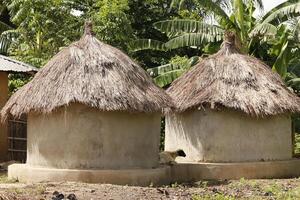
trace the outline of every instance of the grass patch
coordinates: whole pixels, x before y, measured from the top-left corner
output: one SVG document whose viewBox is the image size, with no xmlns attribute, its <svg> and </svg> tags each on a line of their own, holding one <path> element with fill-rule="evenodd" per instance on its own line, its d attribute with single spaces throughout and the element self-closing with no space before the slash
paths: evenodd
<svg viewBox="0 0 300 200">
<path fill-rule="evenodd" d="M 36 196 L 41 195 L 45 193 L 46 189 L 47 188 L 43 185 L 36 185 L 36 186 L 21 188 L 11 188 L 7 190 L 10 194 L 11 193 L 19 195 L 34 196 Z"/>
<path fill-rule="evenodd" d="M 300 199 L 300 187 L 298 187 L 294 189 L 289 190 L 285 190 L 282 186 L 278 185 L 271 185 L 267 187 L 266 186 L 266 191 L 270 193 L 270 197 L 271 195 L 274 199 L 283 200 L 293 200 Z"/>
<path fill-rule="evenodd" d="M 201 181 L 195 182 L 194 184 L 195 186 L 203 188 L 215 186 L 226 185 L 230 184 L 229 183 L 229 181 L 227 180 L 203 180 Z"/>
<path fill-rule="evenodd" d="M 1 173 L 0 176 L 0 184 L 4 184 L 13 183 L 19 182 L 15 179 L 8 179 L 8 177 L 6 173 Z"/>
<path fill-rule="evenodd" d="M 269 184 L 263 188 L 264 193 L 265 191 L 266 196 L 279 196 L 283 191 L 284 193 L 284 189 L 282 185 L 277 184 L 274 182 L 273 182 Z"/>
<path fill-rule="evenodd" d="M 203 195 L 205 196 L 198 195 L 194 195 L 192 196 L 192 200 L 235 200 L 236 198 L 226 195 L 222 194 L 215 194 L 213 195 Z"/>
<path fill-rule="evenodd" d="M 257 190 L 259 189 L 259 183 L 255 180 L 249 180 L 242 178 L 238 181 L 233 181 L 229 184 L 229 188 L 234 189 L 241 189 L 245 188 Z"/>
</svg>

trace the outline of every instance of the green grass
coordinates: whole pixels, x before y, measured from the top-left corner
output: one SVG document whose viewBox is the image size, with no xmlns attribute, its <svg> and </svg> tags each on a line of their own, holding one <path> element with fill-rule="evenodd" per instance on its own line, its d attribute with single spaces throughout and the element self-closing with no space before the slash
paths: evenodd
<svg viewBox="0 0 300 200">
<path fill-rule="evenodd" d="M 244 199 L 267 200 L 271 199 L 282 200 L 296 200 L 300 199 L 300 184 L 292 186 L 288 183 L 283 181 L 273 180 L 267 180 L 263 181 L 259 180 L 247 180 L 243 178 L 237 181 L 229 181 L 226 183 L 221 184 L 201 181 L 197 183 L 201 187 L 206 189 L 203 193 L 195 194 L 192 196 L 192 200 L 235 200 Z M 292 184 L 293 180 L 294 181 L 298 182 L 300 179 L 290 179 Z M 215 188 L 214 191 L 211 189 Z"/>
<path fill-rule="evenodd" d="M 17 183 L 16 182 L 18 181 L 14 179 L 8 179 L 7 174 L 5 173 L 1 173 L 0 176 L 0 184 Z"/>
<path fill-rule="evenodd" d="M 212 195 L 207 195 L 203 196 L 197 195 L 192 196 L 192 200 L 235 200 L 235 198 L 233 197 L 227 196 L 229 195 L 219 194 L 216 194 Z"/>
<path fill-rule="evenodd" d="M 35 197 L 45 194 L 46 188 L 46 186 L 42 185 L 33 185 L 35 186 L 31 186 L 22 188 L 11 188 L 7 189 L 7 192 L 10 194 L 22 195 L 27 196 L 35 196 Z"/>
</svg>

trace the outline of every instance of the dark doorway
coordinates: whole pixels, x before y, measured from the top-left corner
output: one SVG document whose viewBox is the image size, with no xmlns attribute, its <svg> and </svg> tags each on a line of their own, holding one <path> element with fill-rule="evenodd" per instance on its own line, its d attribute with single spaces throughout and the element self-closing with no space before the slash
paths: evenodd
<svg viewBox="0 0 300 200">
<path fill-rule="evenodd" d="M 26 161 L 27 140 L 27 118 L 24 114 L 21 118 L 17 119 L 9 119 L 8 124 L 8 159 L 11 160 L 19 161 L 23 163 L 27 162 Z"/>
</svg>

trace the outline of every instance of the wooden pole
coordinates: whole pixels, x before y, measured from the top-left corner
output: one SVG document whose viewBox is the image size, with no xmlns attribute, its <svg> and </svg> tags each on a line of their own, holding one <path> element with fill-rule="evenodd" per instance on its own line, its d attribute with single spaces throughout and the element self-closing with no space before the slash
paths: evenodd
<svg viewBox="0 0 300 200">
<path fill-rule="evenodd" d="M 8 126 L 7 122 L 5 123 L 1 123 L 0 126 L 0 161 L 6 161 L 8 157 Z M 8 74 L 5 72 L 0 72 L 0 110 L 4 106 L 8 99 Z"/>
</svg>

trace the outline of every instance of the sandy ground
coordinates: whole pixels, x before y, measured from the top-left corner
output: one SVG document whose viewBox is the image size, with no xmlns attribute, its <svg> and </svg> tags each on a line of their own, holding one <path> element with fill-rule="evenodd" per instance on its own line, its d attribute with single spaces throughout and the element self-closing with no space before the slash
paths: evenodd
<svg viewBox="0 0 300 200">
<path fill-rule="evenodd" d="M 88 200 L 89 199 L 94 200 L 98 199 L 105 200 L 154 200 L 158 199 L 169 200 L 184 200 L 217 199 L 221 200 L 242 199 L 300 199 L 300 179 L 263 180 L 246 180 L 242 179 L 237 181 L 203 181 L 190 184 L 175 184 L 159 187 L 145 187 L 123 186 L 104 184 L 92 184 L 68 182 L 32 184 L 12 183 L 2 176 L 0 187 L 0 199 L 35 199 L 39 200 L 46 199 L 51 199 L 58 200 L 63 198 L 55 198 L 54 194 L 59 195 L 65 199 L 75 200 L 78 199 Z"/>
</svg>

